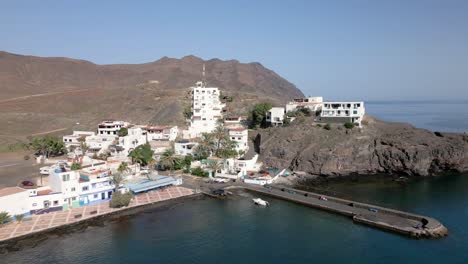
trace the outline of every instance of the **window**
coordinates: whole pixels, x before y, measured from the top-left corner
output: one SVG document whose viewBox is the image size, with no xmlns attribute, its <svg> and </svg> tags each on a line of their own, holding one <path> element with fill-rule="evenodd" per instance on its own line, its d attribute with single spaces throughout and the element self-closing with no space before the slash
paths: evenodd
<svg viewBox="0 0 468 264">
<path fill-rule="evenodd" d="M 92 188 L 96 188 L 96 183 L 93 183 L 92 186 Z"/>
<path fill-rule="evenodd" d="M 71 191 L 74 192 L 75 190 L 74 186 L 73 188 L 72 186 Z"/>
<path fill-rule="evenodd" d="M 33 203 L 32 206 L 35 207 L 37 206 L 37 203 Z"/>
<path fill-rule="evenodd" d="M 72 197 L 72 201 L 75 201 L 76 199 L 76 197 Z"/>
<path fill-rule="evenodd" d="M 356 109 L 354 112 L 353 110 L 353 114 L 357 114 L 357 113 Z"/>
<path fill-rule="evenodd" d="M 94 193 L 93 198 L 98 198 L 98 196 L 99 195 L 95 194 Z"/>
<path fill-rule="evenodd" d="M 54 201 L 53 204 L 54 206 L 58 206 L 59 202 L 58 200 Z"/>
<path fill-rule="evenodd" d="M 83 188 L 82 186 L 82 191 L 88 191 L 88 186 L 84 186 Z"/>
<path fill-rule="evenodd" d="M 62 177 L 62 181 L 65 181 L 63 182 L 68 181 L 70 180 L 70 175 L 68 174 L 63 174 Z"/>
</svg>

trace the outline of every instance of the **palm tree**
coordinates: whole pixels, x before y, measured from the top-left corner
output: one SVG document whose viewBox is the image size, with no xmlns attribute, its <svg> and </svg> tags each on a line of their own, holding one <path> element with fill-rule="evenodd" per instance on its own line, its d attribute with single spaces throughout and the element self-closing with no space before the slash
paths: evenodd
<svg viewBox="0 0 468 264">
<path fill-rule="evenodd" d="M 159 161 L 159 164 L 165 168 L 169 168 L 170 172 L 171 173 L 174 168 L 180 163 L 180 159 L 179 158 L 175 156 L 174 150 L 170 149 L 167 149 L 162 155 Z"/>
<path fill-rule="evenodd" d="M 123 182 L 124 178 L 122 173 L 118 172 L 113 174 L 112 174 L 111 178 L 115 186 L 114 188 L 114 192 L 116 192 L 120 184 Z"/>
<path fill-rule="evenodd" d="M 130 171 L 129 170 L 128 163 L 126 162 L 122 162 L 119 166 L 117 170 L 118 170 L 118 172 L 122 173 Z"/>
<path fill-rule="evenodd" d="M 218 156 L 218 153 L 222 145 L 223 141 L 225 141 L 227 138 L 226 130 L 225 129 L 222 125 L 218 125 L 214 131 L 213 132 L 214 141 L 215 147 L 215 155 Z"/>
<path fill-rule="evenodd" d="M 217 171 L 222 170 L 224 166 L 223 162 L 214 160 L 216 161 L 210 161 L 207 165 L 208 170 L 212 172 L 212 174 L 210 174 L 210 178 L 212 177 L 216 177 L 216 175 Z"/>
<path fill-rule="evenodd" d="M 82 164 L 84 155 L 86 154 L 89 149 L 89 146 L 83 141 L 85 140 L 80 140 L 80 148 L 82 152 L 81 157 L 80 155 L 80 159 L 79 161 L 80 165 Z"/>
</svg>

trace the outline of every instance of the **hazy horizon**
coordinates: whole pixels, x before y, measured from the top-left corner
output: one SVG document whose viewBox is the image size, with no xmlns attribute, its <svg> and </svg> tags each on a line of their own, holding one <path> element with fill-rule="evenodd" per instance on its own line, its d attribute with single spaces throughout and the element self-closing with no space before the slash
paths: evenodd
<svg viewBox="0 0 468 264">
<path fill-rule="evenodd" d="M 468 100 L 468 11 L 468 1 L 388 1 L 387 2 L 357 1 L 333 1 L 320 2 L 296 1 L 287 2 L 275 1 L 241 1 L 231 2 L 209 1 L 138 2 L 102 1 L 59 2 L 55 1 L 18 1 L 4 3 L 0 12 L 0 50 L 13 53 L 46 57 L 67 57 L 86 60 L 99 64 L 140 63 L 155 61 L 164 56 L 178 58 L 188 55 L 194 55 L 206 59 L 218 58 L 223 60 L 234 59 L 244 62 L 258 62 L 277 73 L 294 84 L 306 95 L 322 95 L 328 100 L 364 100 L 368 101 L 409 100 Z"/>
</svg>

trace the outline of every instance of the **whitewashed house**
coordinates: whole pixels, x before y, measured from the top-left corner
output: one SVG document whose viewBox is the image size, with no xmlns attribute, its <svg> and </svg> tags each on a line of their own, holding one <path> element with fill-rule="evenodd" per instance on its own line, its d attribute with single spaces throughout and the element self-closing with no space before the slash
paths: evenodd
<svg viewBox="0 0 468 264">
<path fill-rule="evenodd" d="M 226 116 L 224 119 L 224 126 L 228 128 L 233 128 L 244 127 L 242 123 L 243 122 L 246 120 L 242 117 L 240 116 Z"/>
<path fill-rule="evenodd" d="M 176 126 L 143 126 L 142 129 L 147 132 L 147 135 L 148 141 L 155 140 L 162 140 L 175 141 L 178 135 L 179 131 L 178 127 Z"/>
<path fill-rule="evenodd" d="M 279 126 L 283 124 L 283 121 L 285 117 L 285 114 L 286 112 L 284 107 L 272 107 L 266 114 L 266 122 L 270 123 L 273 126 Z"/>
<path fill-rule="evenodd" d="M 114 153 L 118 153 L 123 156 L 125 157 L 134 149 L 139 146 L 147 143 L 148 142 L 147 135 L 147 131 L 142 128 L 137 126 L 132 126 L 134 127 L 127 127 L 128 133 L 126 136 L 119 137 L 118 139 L 118 143 L 116 147 L 112 147 L 110 148 L 113 154 Z"/>
<path fill-rule="evenodd" d="M 195 147 L 199 144 L 195 142 L 191 142 L 188 140 L 181 140 L 176 142 L 175 141 L 174 148 L 175 154 L 184 156 L 189 155 L 193 155 L 195 148 Z"/>
<path fill-rule="evenodd" d="M 188 130 L 183 130 L 183 138 L 189 139 L 192 138 L 200 137 L 202 133 L 209 133 L 215 130 L 218 123 L 223 117 L 222 111 L 225 106 L 220 100 L 220 92 L 218 88 L 212 87 L 206 87 L 204 82 L 197 82 L 195 87 L 191 87 L 192 101 L 192 113 Z"/>
<path fill-rule="evenodd" d="M 245 153 L 249 150 L 248 143 L 248 129 L 240 127 L 235 127 L 237 128 L 228 128 L 228 132 L 229 138 L 230 139 L 236 142 L 236 151 Z"/>
<path fill-rule="evenodd" d="M 320 116 L 318 120 L 322 122 L 335 123 L 343 123 L 347 122 L 354 123 L 358 124 L 360 126 L 365 113 L 364 101 L 358 101 L 356 102 L 324 102 Z"/>
<path fill-rule="evenodd" d="M 19 214 L 28 214 L 30 210 L 29 197 L 29 191 L 25 189 L 18 187 L 7 187 L 0 190 L 0 212 L 5 211 L 11 216 Z"/>
<path fill-rule="evenodd" d="M 95 132 L 91 131 L 72 131 L 74 132 L 70 135 L 67 135 L 63 136 L 63 142 L 67 148 L 68 149 L 70 149 L 71 146 L 79 147 L 82 139 L 84 140 L 89 136 L 95 136 L 96 134 Z"/>
</svg>

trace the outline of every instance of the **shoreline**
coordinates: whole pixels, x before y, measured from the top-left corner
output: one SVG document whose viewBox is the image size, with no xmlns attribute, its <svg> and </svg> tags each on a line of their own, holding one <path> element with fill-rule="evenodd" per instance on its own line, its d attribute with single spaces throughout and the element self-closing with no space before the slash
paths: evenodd
<svg viewBox="0 0 468 264">
<path fill-rule="evenodd" d="M 34 248 L 42 242 L 47 240 L 50 238 L 54 238 L 73 233 L 85 230 L 89 227 L 94 226 L 102 226 L 109 222 L 116 221 L 122 218 L 136 215 L 145 211 L 158 208 L 167 208 L 171 206 L 184 203 L 184 202 L 202 199 L 206 196 L 201 193 L 193 193 L 193 194 L 156 202 L 121 208 L 117 210 L 103 214 L 82 219 L 75 222 L 64 224 L 32 232 L 0 241 L 0 255 L 7 254 L 10 252 L 20 251 L 25 248 L 30 247 Z"/>
</svg>

